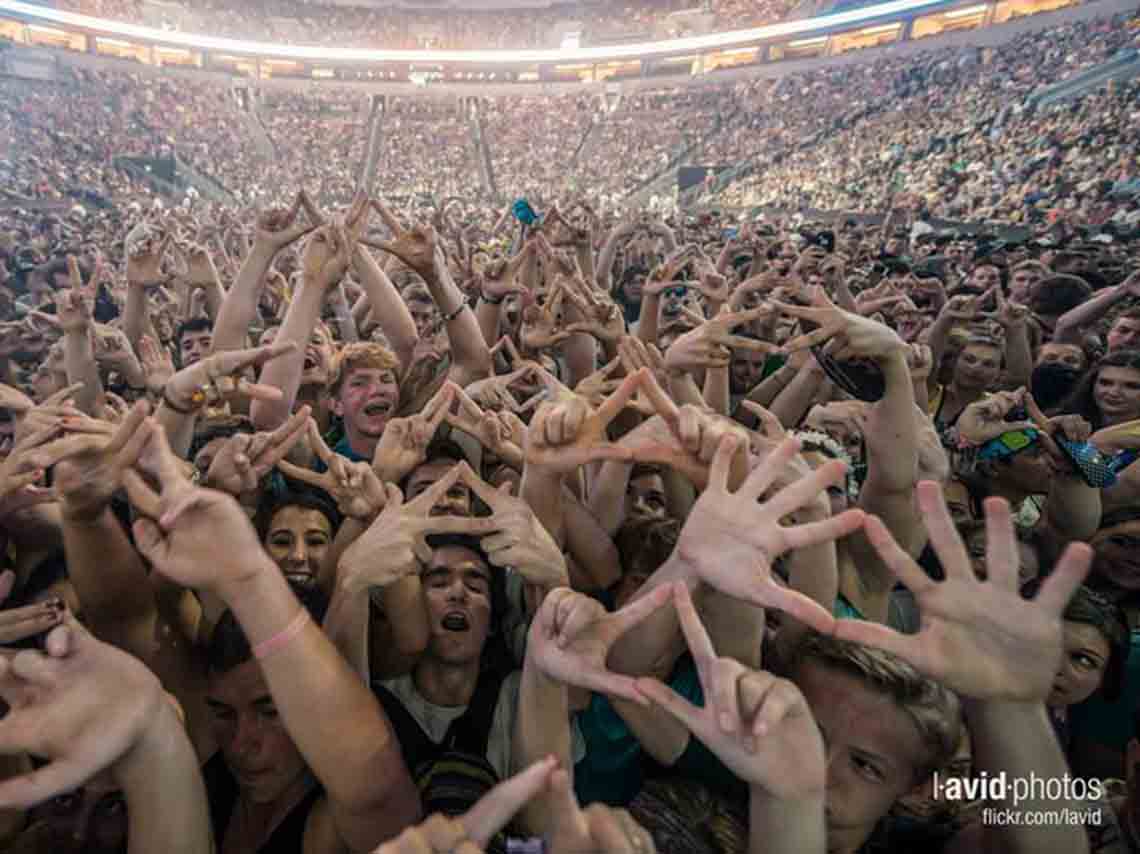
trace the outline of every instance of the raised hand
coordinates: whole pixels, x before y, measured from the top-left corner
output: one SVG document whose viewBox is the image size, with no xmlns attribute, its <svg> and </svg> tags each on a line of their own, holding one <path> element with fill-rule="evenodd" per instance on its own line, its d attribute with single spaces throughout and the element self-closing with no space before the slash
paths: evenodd
<svg viewBox="0 0 1140 854">
<path fill-rule="evenodd" d="M 370 465 L 364 462 L 353 462 L 329 449 L 320 433 L 315 421 L 309 418 L 306 407 L 306 419 L 302 424 L 302 432 L 307 431 L 311 448 L 327 468 L 321 473 L 280 460 L 276 464 L 278 469 L 289 478 L 322 489 L 331 496 L 344 516 L 369 524 L 385 507 L 389 494 L 381 480 Z"/>
<path fill-rule="evenodd" d="M 1031 420 L 1027 419 L 1012 421 L 1006 420 L 1008 415 L 1016 409 L 1026 405 L 1027 391 L 1023 388 L 1014 391 L 998 392 L 969 405 L 963 411 L 955 425 L 960 439 L 971 445 L 979 446 L 1008 432 L 1020 430 L 1035 429 L 1037 425 Z"/>
<path fill-rule="evenodd" d="M 340 283 L 351 262 L 354 244 L 343 226 L 334 223 L 321 226 L 313 232 L 306 243 L 302 259 L 302 267 L 305 283 L 315 286 L 326 293 Z"/>
<path fill-rule="evenodd" d="M 636 681 L 637 690 L 682 723 L 738 777 L 776 798 L 786 800 L 823 796 L 827 776 L 823 740 L 807 703 L 794 683 L 766 672 L 751 670 L 736 660 L 718 656 L 694 606 L 686 584 L 679 583 L 670 588 L 681 627 L 696 667 L 705 699 L 703 707 L 695 706 L 656 679 L 642 677 Z"/>
<path fill-rule="evenodd" d="M 173 249 L 186 267 L 185 280 L 191 287 L 211 287 L 220 284 L 220 278 L 211 256 L 206 247 L 200 244 L 191 244 L 185 247 L 176 243 Z"/>
<path fill-rule="evenodd" d="M 149 335 L 143 335 L 139 342 L 139 356 L 148 392 L 156 396 L 161 395 L 175 372 L 175 368 L 172 356 L 167 348 L 157 343 Z"/>
<path fill-rule="evenodd" d="M 633 677 L 616 674 L 606 670 L 606 659 L 613 644 L 628 631 L 646 619 L 669 599 L 671 587 L 664 585 L 649 595 L 636 599 L 619 611 L 610 614 L 597 600 L 563 587 L 552 590 L 544 597 L 529 630 L 526 654 L 546 677 L 569 686 L 605 694 L 645 705 L 647 700 L 638 691 Z"/>
<path fill-rule="evenodd" d="M 753 469 L 738 492 L 729 492 L 729 473 L 739 440 L 730 436 L 722 439 L 713 459 L 707 487 L 693 507 L 680 536 L 675 554 L 701 580 L 727 595 L 767 608 L 777 608 L 821 632 L 830 632 L 835 621 L 827 609 L 801 593 L 787 589 L 772 577 L 772 562 L 786 551 L 836 540 L 860 528 L 865 515 L 854 509 L 825 520 L 801 525 L 783 526 L 782 519 L 815 501 L 828 486 L 842 482 L 846 470 L 843 463 L 832 460 L 761 502 L 762 498 L 799 451 L 798 440 L 785 440 Z"/>
<path fill-rule="evenodd" d="M 707 320 L 701 315 L 687 308 L 682 309 L 682 314 L 697 325 L 676 340 L 665 353 L 665 365 L 672 370 L 685 371 L 707 368 L 721 368 L 730 365 L 733 349 L 767 353 L 778 352 L 780 347 L 759 340 L 731 334 L 731 329 L 747 324 L 768 312 L 765 306 L 738 312 L 729 312 L 725 306 L 716 317 Z"/>
<path fill-rule="evenodd" d="M 261 347 L 215 353 L 177 372 L 166 385 L 164 400 L 178 411 L 195 412 L 207 404 L 223 401 L 236 393 L 253 399 L 276 401 L 282 399 L 282 392 L 277 388 L 250 382 L 240 375 L 248 368 L 259 367 L 294 350 L 296 346 L 293 342 L 275 342 Z"/>
<path fill-rule="evenodd" d="M 572 279 L 563 279 L 563 287 L 565 298 L 571 301 L 581 314 L 584 320 L 572 323 L 567 327 L 567 331 L 589 333 L 600 341 L 615 344 L 626 334 L 625 320 L 620 310 L 608 295 L 597 291 L 579 276 Z"/>
<path fill-rule="evenodd" d="M 869 318 L 843 311 L 830 300 L 823 288 L 817 288 L 813 295 L 811 307 L 780 303 L 774 303 L 780 311 L 793 317 L 816 324 L 818 328 L 799 336 L 784 346 L 787 351 L 796 351 L 828 342 L 826 352 L 841 361 L 859 358 L 882 361 L 906 350 L 905 342 L 890 328 Z"/>
<path fill-rule="evenodd" d="M 404 227 L 388 208 L 378 201 L 372 204 L 392 233 L 392 240 L 376 242 L 361 239 L 360 243 L 396 256 L 408 267 L 416 272 L 426 281 L 433 281 L 439 278 L 441 264 L 445 266 L 436 231 L 431 225 L 418 225 L 409 230 Z"/>
<path fill-rule="evenodd" d="M 0 693 L 11 709 L 0 723 L 0 748 L 6 754 L 27 753 L 50 760 L 46 767 L 0 782 L 0 808 L 28 808 L 78 787 L 125 755 L 140 741 L 168 704 L 158 678 L 138 660 L 112 646 L 98 641 L 70 616 L 47 636 L 45 652 L 23 650 L 10 657 L 0 657 Z"/>
<path fill-rule="evenodd" d="M 993 291 L 996 301 L 996 311 L 983 316 L 995 319 L 1006 331 L 1026 324 L 1031 310 L 1027 307 L 1006 299 L 1002 289 L 999 285 Z"/>
<path fill-rule="evenodd" d="M 432 533 L 486 533 L 486 520 L 462 517 L 432 516 L 433 509 L 443 496 L 456 484 L 467 467 L 466 463 L 460 463 L 413 500 L 405 503 L 399 489 L 392 484 L 386 484 L 386 502 L 384 508 L 364 533 L 353 542 L 341 557 L 338 570 L 338 584 L 350 595 L 372 587 L 386 587 L 408 576 L 419 574 L 421 564 L 430 561 L 431 551 L 425 537 Z"/>
<path fill-rule="evenodd" d="M 986 522 L 986 580 L 979 579 L 951 518 L 939 484 L 927 480 L 917 486 L 917 497 L 934 549 L 945 571 L 945 581 L 934 582 L 895 541 L 881 521 L 869 516 L 865 526 L 866 535 L 887 566 L 915 596 L 923 618 L 918 635 L 901 635 L 883 625 L 843 619 L 834 624 L 836 637 L 886 649 L 960 695 L 974 699 L 1041 702 L 1050 694 L 1062 653 L 1062 614 L 1069 600 L 1089 571 L 1093 552 L 1087 544 L 1071 542 L 1033 600 L 1023 599 L 1018 588 L 1019 549 L 1009 505 L 1003 498 L 988 498 L 984 503 Z"/>
<path fill-rule="evenodd" d="M 309 422 L 310 407 L 304 406 L 274 431 L 235 435 L 226 440 L 211 462 L 202 484 L 238 497 L 256 493 L 263 478 L 272 471 L 304 436 Z"/>
<path fill-rule="evenodd" d="M 166 279 L 162 272 L 162 265 L 165 254 L 174 237 L 173 232 L 167 232 L 161 240 L 148 235 L 133 244 L 126 247 L 127 262 L 126 267 L 127 280 L 131 287 L 153 288 L 164 283 Z"/>
<path fill-rule="evenodd" d="M 522 325 L 520 331 L 520 341 L 523 347 L 531 351 L 536 351 L 556 346 L 570 337 L 571 332 L 564 328 L 559 328 L 562 320 L 561 315 L 564 292 L 560 282 L 548 291 L 545 303 L 540 307 L 530 294 L 524 295 L 524 308 L 522 314 Z"/>
<path fill-rule="evenodd" d="M 625 408 L 637 390 L 646 374 L 639 372 L 625 378 L 617 390 L 595 410 L 580 397 L 563 388 L 548 388 L 554 399 L 541 405 L 534 416 L 527 434 L 526 460 L 529 464 L 542 466 L 554 471 L 569 472 L 586 463 L 601 460 L 629 460 L 631 455 L 628 450 L 608 440 L 607 427 Z"/>
<path fill-rule="evenodd" d="M 526 286 L 517 279 L 519 271 L 532 251 L 532 244 L 527 243 L 520 252 L 508 260 L 499 260 L 491 262 L 483 271 L 482 288 L 482 294 L 486 297 L 497 300 L 501 300 L 513 293 L 521 293 L 526 291 Z"/>
<path fill-rule="evenodd" d="M 488 534 L 481 539 L 481 546 L 493 565 L 515 570 L 529 583 L 546 589 L 569 583 L 568 571 L 561 549 L 535 515 L 527 502 L 513 496 L 504 489 L 496 490 L 480 478 L 473 470 L 464 464 L 459 467 L 459 481 L 465 484 L 491 511 L 492 516 L 477 518 L 478 530 Z"/>
<path fill-rule="evenodd" d="M 698 249 L 692 245 L 685 245 L 677 249 L 659 265 L 652 270 L 643 287 L 643 295 L 659 295 L 669 287 L 688 261 L 696 255 Z"/>
<path fill-rule="evenodd" d="M 496 786 L 485 795 L 462 817 L 452 818 L 439 813 L 434 814 L 421 824 L 406 829 L 396 838 L 380 846 L 373 854 L 478 854 L 502 830 L 509 825 L 512 818 L 528 803 L 549 785 L 551 773 L 557 766 L 557 762 L 552 756 L 533 764 L 528 768 Z"/>
<path fill-rule="evenodd" d="M 69 290 L 59 292 L 57 303 L 57 317 L 60 329 L 66 333 L 76 333 L 88 330 L 92 322 L 92 302 L 87 296 L 76 257 L 70 254 L 67 259 L 69 275 Z"/>
<path fill-rule="evenodd" d="M 527 427 L 512 411 L 486 411 L 458 386 L 455 391 L 455 411 L 449 410 L 445 416 L 445 422 L 455 429 L 461 430 L 479 441 L 488 450 L 497 456 L 521 468 L 522 462 L 522 449 L 525 441 Z"/>
<path fill-rule="evenodd" d="M 425 460 L 427 448 L 439 427 L 445 419 L 454 399 L 457 387 L 448 380 L 418 413 L 407 417 L 390 419 L 386 425 L 376 448 L 372 462 L 373 467 L 382 480 L 394 483 L 400 481 Z"/>
<path fill-rule="evenodd" d="M 324 223 L 324 219 L 312 204 L 304 190 L 301 190 L 290 209 L 273 209 L 264 212 L 257 218 L 255 232 L 255 243 L 274 253 L 288 246 Z M 304 224 L 297 221 L 297 217 L 303 208 L 312 224 Z"/>
<path fill-rule="evenodd" d="M 145 425 L 149 409 L 144 401 L 133 406 L 118 427 L 91 419 L 85 419 L 84 432 L 74 433 L 42 447 L 30 460 L 40 468 L 45 468 L 54 462 L 54 491 L 65 517 L 73 520 L 92 521 L 107 508 L 114 493 L 119 489 L 124 471 L 134 465 L 150 434 Z M 69 419 L 64 421 L 65 427 L 73 421 Z"/>
<path fill-rule="evenodd" d="M 243 510 L 233 497 L 221 492 L 194 486 L 189 480 L 183 463 L 172 451 L 161 426 L 152 417 L 145 422 L 149 437 L 133 468 L 124 471 L 121 479 L 138 517 L 133 525 L 136 546 L 160 574 L 180 586 L 213 592 L 225 599 L 225 591 L 256 577 L 267 559 L 256 532 Z"/>
</svg>

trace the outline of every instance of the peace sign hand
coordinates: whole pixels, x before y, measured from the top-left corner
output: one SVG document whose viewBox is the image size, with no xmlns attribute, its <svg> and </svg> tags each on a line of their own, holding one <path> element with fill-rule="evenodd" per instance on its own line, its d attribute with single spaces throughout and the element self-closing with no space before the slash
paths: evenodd
<svg viewBox="0 0 1140 854">
<path fill-rule="evenodd" d="M 801 335 L 785 345 L 786 351 L 796 351 L 828 342 L 826 352 L 841 361 L 861 358 L 882 362 L 904 352 L 906 344 L 890 327 L 871 319 L 844 311 L 831 302 L 823 288 L 816 288 L 811 306 L 774 303 L 780 311 L 793 317 L 818 325 L 817 329 Z"/>
<path fill-rule="evenodd" d="M 131 246 L 126 247 L 127 260 L 126 271 L 129 284 L 133 287 L 151 288 L 160 285 L 166 280 L 161 271 L 164 256 L 174 237 L 173 232 L 167 232 L 161 241 L 148 236 Z M 74 284 L 75 274 L 72 278 Z"/>
<path fill-rule="evenodd" d="M 70 285 L 68 290 L 59 292 L 57 303 L 57 317 L 60 329 L 66 333 L 75 333 L 87 331 L 92 323 L 92 302 L 87 296 L 76 257 L 70 254 L 67 259 Z"/>
<path fill-rule="evenodd" d="M 360 239 L 362 244 L 396 256 L 407 266 L 427 281 L 433 281 L 439 278 L 442 257 L 435 229 L 429 225 L 418 225 L 409 230 L 404 228 L 391 211 L 379 201 L 372 201 L 371 204 L 381 217 L 393 235 L 393 240 L 376 242 Z"/>
<path fill-rule="evenodd" d="M 1062 614 L 1070 598 L 1090 570 L 1092 549 L 1084 543 L 1071 543 L 1033 600 L 1023 599 L 1018 588 L 1019 551 L 1009 504 L 999 497 L 985 500 L 987 578 L 979 581 L 937 483 L 927 480 L 918 485 L 917 496 L 935 552 L 945 570 L 945 581 L 934 582 L 897 543 L 879 519 L 867 517 L 866 535 L 889 569 L 914 593 L 923 616 L 920 633 L 904 636 L 882 625 L 843 619 L 834 624 L 836 637 L 885 649 L 962 696 L 980 700 L 1042 702 L 1050 693 L 1062 652 Z"/>
<path fill-rule="evenodd" d="M 695 663 L 704 696 L 704 706 L 697 707 L 654 678 L 639 678 L 636 683 L 638 691 L 680 721 L 736 775 L 775 798 L 785 800 L 822 797 L 827 779 L 823 740 L 803 695 L 793 683 L 763 671 L 753 671 L 734 659 L 718 656 L 693 604 L 688 588 L 683 582 L 660 588 L 673 591 L 673 600 L 686 642 Z"/>
<path fill-rule="evenodd" d="M 532 252 L 532 245 L 528 242 L 520 252 L 508 260 L 499 260 L 491 262 L 484 270 L 481 290 L 483 295 L 500 300 L 514 293 L 521 293 L 527 290 L 525 285 L 517 280 L 518 272 Z"/>
<path fill-rule="evenodd" d="M 399 482 L 417 466 L 425 461 L 427 448 L 439 427 L 446 419 L 458 387 L 448 380 L 425 405 L 419 413 L 403 418 L 391 418 L 386 425 L 375 450 L 372 465 L 380 479 L 392 483 Z"/>
<path fill-rule="evenodd" d="M 727 367 L 731 361 L 733 349 L 767 353 L 780 352 L 778 346 L 754 339 L 732 334 L 730 330 L 746 324 L 768 312 L 768 308 L 763 306 L 741 312 L 730 312 L 725 305 L 717 316 L 707 320 L 701 315 L 687 308 L 682 309 L 683 314 L 698 325 L 679 337 L 665 353 L 665 365 L 672 370 L 687 370 Z"/>
<path fill-rule="evenodd" d="M 274 209 L 266 211 L 257 218 L 255 231 L 256 241 L 274 254 L 325 223 L 324 217 L 318 212 L 305 191 L 301 189 L 290 209 Z M 298 215 L 303 208 L 311 224 L 304 224 L 297 222 Z"/>
<path fill-rule="evenodd" d="M 233 435 L 221 448 L 214 457 L 205 476 L 204 485 L 226 492 L 238 497 L 256 492 L 263 478 L 272 471 L 304 436 L 309 421 L 310 407 L 305 406 L 273 431 Z"/>
<path fill-rule="evenodd" d="M 307 433 L 310 447 L 327 468 L 322 474 L 277 458 L 276 467 L 289 478 L 322 489 L 331 496 L 344 516 L 370 523 L 384 508 L 388 495 L 383 484 L 366 462 L 353 462 L 329 449 L 319 432 L 316 422 L 308 416 L 309 408 L 305 406 L 301 412 L 287 423 L 286 428 L 302 415 L 301 430 L 290 443 L 298 441 L 302 432 Z"/>
</svg>

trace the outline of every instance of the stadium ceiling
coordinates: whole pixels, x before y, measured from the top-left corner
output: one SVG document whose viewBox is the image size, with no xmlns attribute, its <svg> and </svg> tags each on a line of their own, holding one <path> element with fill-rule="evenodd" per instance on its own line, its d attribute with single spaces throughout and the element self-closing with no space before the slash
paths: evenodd
<svg viewBox="0 0 1140 854">
<path fill-rule="evenodd" d="M 947 0 L 895 0 L 827 16 L 786 22 L 755 28 L 658 41 L 608 46 L 548 49 L 510 50 L 417 50 L 341 48 L 250 41 L 160 29 L 94 17 L 13 0 L 0 0 L 0 11 L 27 20 L 71 27 L 102 34 L 199 50 L 327 63 L 378 63 L 385 62 L 493 64 L 506 65 L 561 64 L 619 60 L 630 60 L 734 48 L 771 40 L 862 24 L 887 17 L 948 5 Z"/>
</svg>

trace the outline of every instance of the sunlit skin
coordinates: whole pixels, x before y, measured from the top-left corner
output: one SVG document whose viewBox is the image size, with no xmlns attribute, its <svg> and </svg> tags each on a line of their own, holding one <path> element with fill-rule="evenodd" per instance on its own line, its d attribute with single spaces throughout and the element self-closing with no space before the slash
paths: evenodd
<svg viewBox="0 0 1140 854">
<path fill-rule="evenodd" d="M 279 508 L 273 516 L 265 540 L 265 549 L 289 580 L 306 585 L 315 583 L 332 542 L 333 532 L 328 518 L 319 510 L 296 505 Z"/>
<path fill-rule="evenodd" d="M 1093 389 L 1094 401 L 1103 418 L 1104 426 L 1111 426 L 1140 418 L 1140 371 L 1128 367 L 1106 366 L 1099 370 Z"/>
<path fill-rule="evenodd" d="M 1050 694 L 1046 702 L 1051 707 L 1065 707 L 1083 702 L 1095 692 L 1103 679 L 1108 664 L 1111 648 L 1107 639 L 1099 629 L 1092 625 L 1065 620 L 1063 624 L 1063 656 Z"/>
</svg>

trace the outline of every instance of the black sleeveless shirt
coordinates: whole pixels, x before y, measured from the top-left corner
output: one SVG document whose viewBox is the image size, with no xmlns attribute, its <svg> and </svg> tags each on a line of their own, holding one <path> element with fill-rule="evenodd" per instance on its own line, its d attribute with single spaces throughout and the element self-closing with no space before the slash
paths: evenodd
<svg viewBox="0 0 1140 854">
<path fill-rule="evenodd" d="M 221 850 L 226 830 L 239 797 L 239 785 L 226 765 L 220 750 L 203 766 L 202 771 L 207 791 L 211 821 L 217 848 Z M 317 801 L 323 794 L 323 788 L 318 785 L 293 807 L 266 842 L 254 854 L 303 854 L 305 829 L 310 812 Z"/>
</svg>

